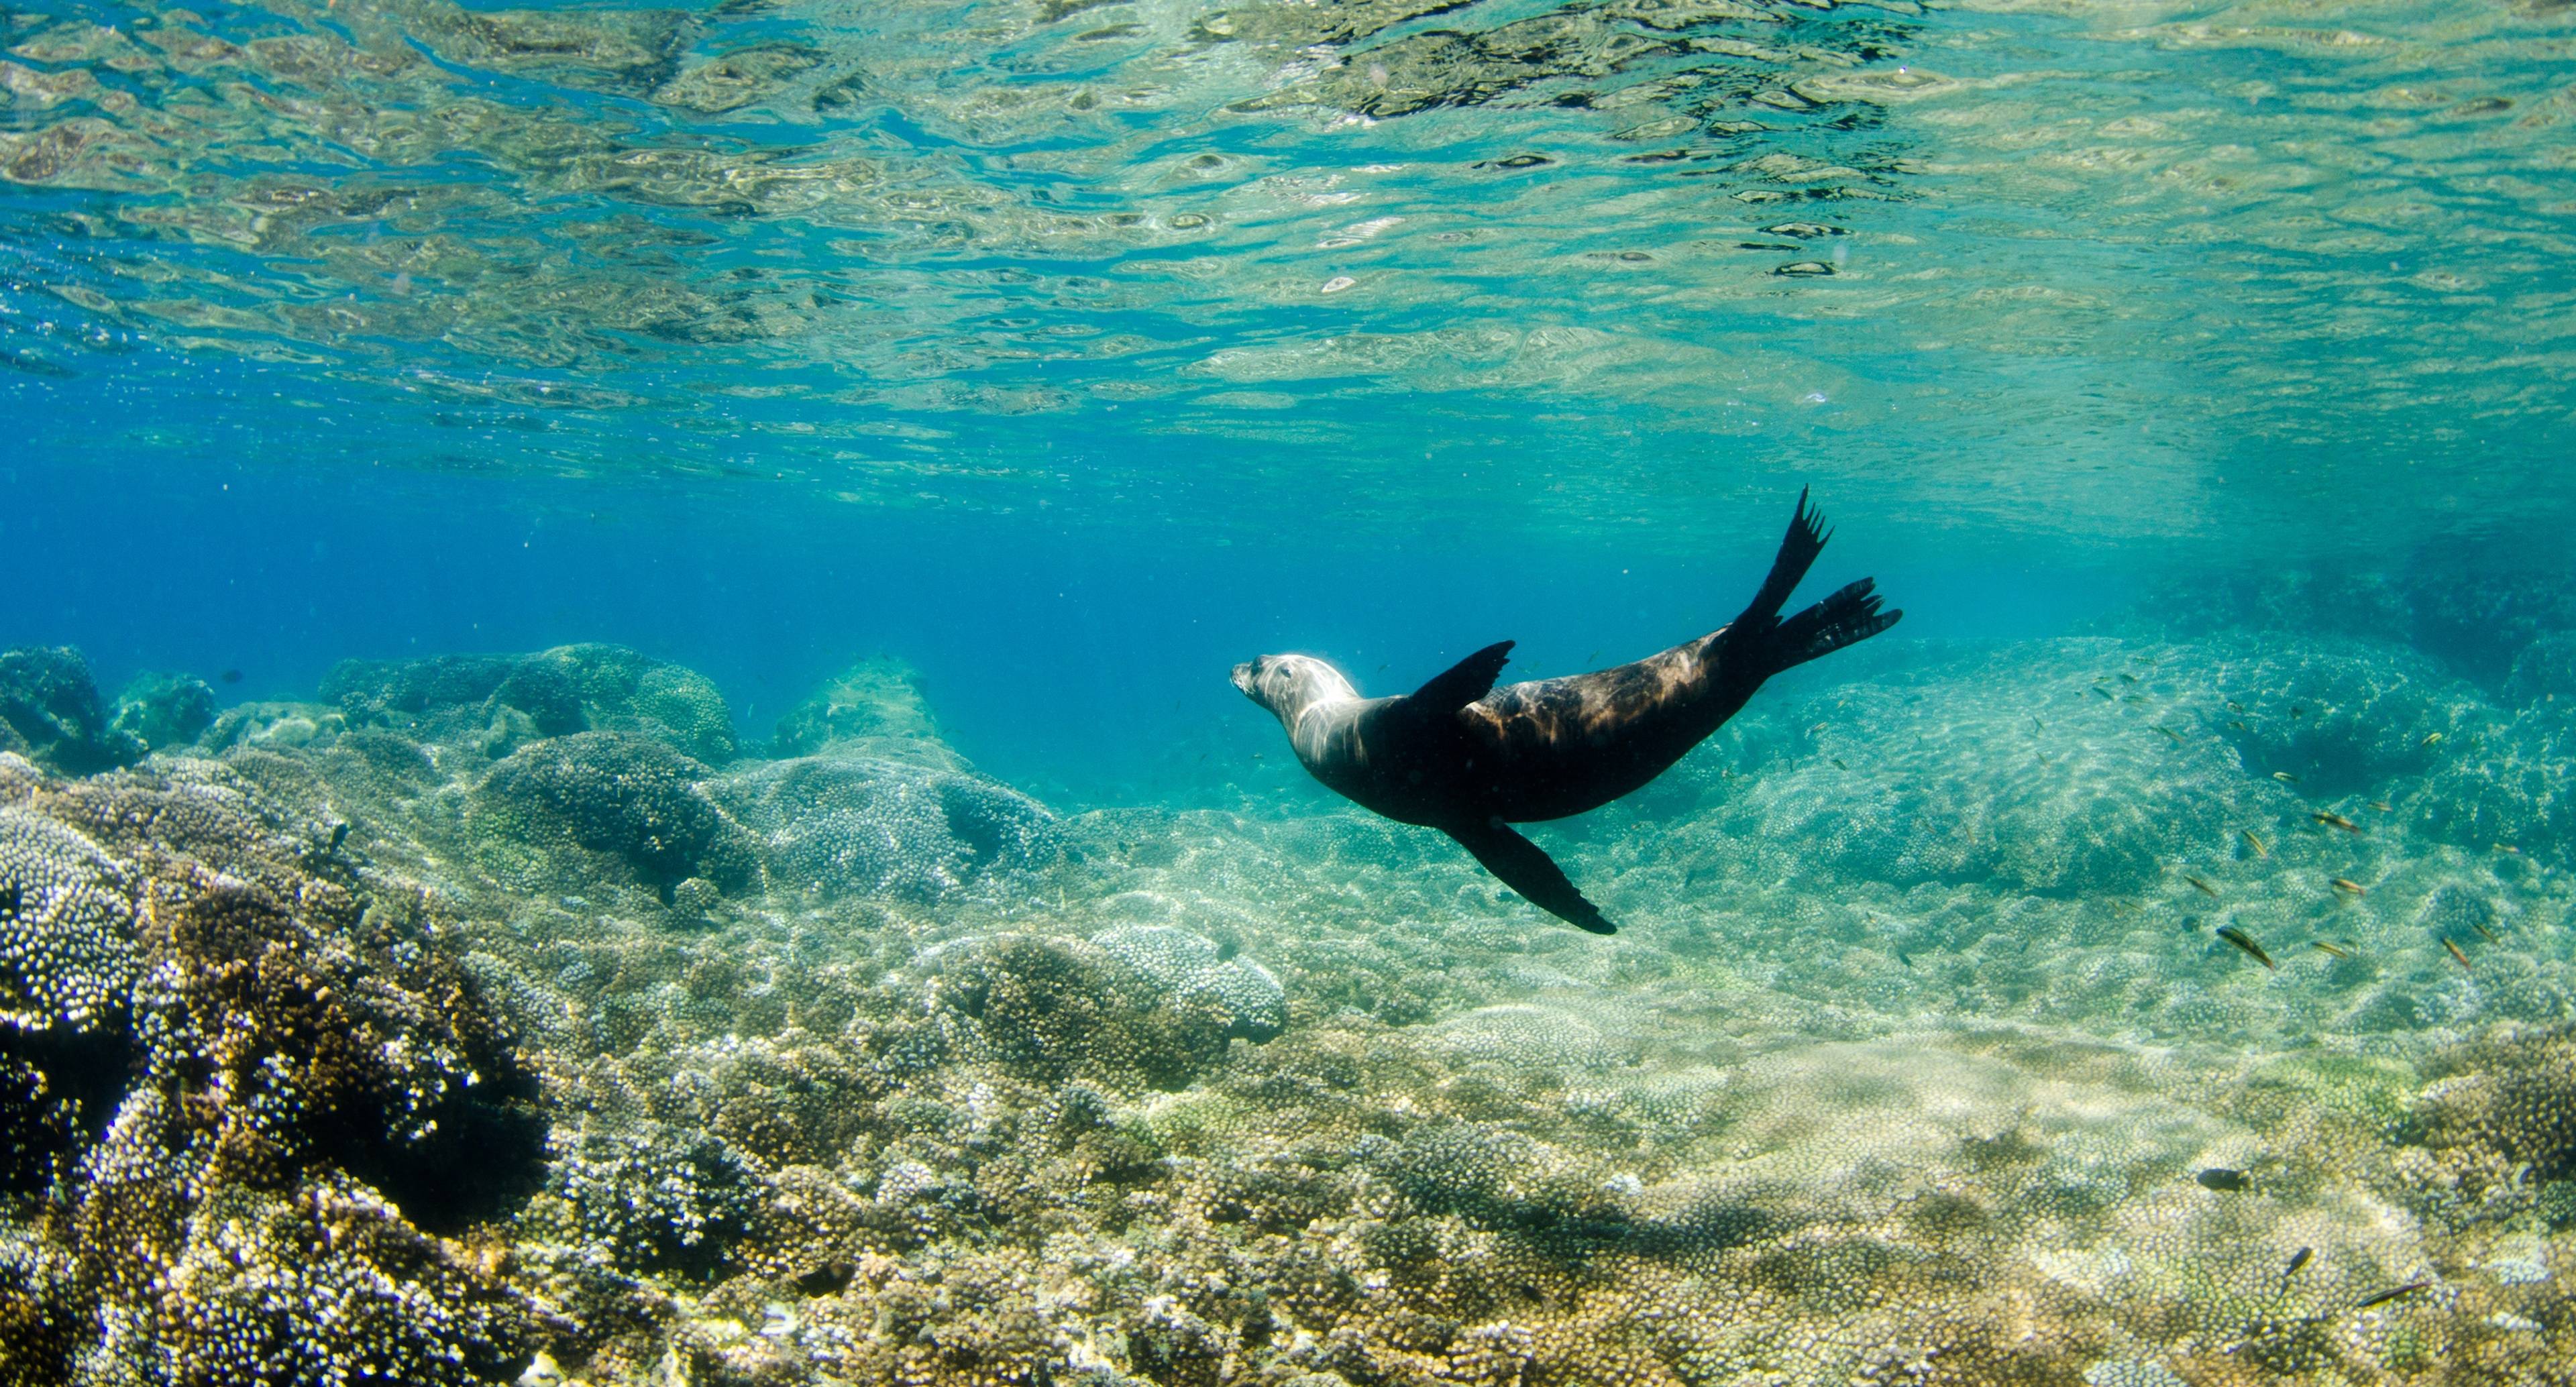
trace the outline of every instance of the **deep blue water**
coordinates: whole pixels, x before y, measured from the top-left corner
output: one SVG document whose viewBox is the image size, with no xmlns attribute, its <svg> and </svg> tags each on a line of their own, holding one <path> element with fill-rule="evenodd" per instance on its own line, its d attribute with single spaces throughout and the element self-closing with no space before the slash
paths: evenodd
<svg viewBox="0 0 2576 1387">
<path fill-rule="evenodd" d="M 1214 746 L 1237 763 L 1277 734 L 1223 679 L 1232 662 L 1274 648 L 1326 653 L 1373 691 L 1405 689 L 1488 639 L 1519 639 L 1518 668 L 1533 678 L 1630 658 L 1724 623 L 1770 562 L 1763 538 L 1702 555 L 1635 554 L 1573 541 L 1545 546 L 1462 531 L 1382 546 L 1355 545 L 1291 514 L 1277 535 L 1216 545 L 1182 527 L 1140 527 L 1146 542 L 1104 543 L 1097 532 L 1023 517 L 911 519 L 639 486 L 371 474 L 364 483 L 249 465 L 207 467 L 188 477 L 23 464 L 11 471 L 5 538 L 18 562 L 0 644 L 76 643 L 110 692 L 140 671 L 242 672 L 227 698 L 305 699 L 338 659 L 534 649 L 585 639 L 618 642 L 701 669 L 719 682 L 750 738 L 855 657 L 888 652 L 913 663 L 958 747 L 991 772 L 1089 802 L 1199 796 L 1228 777 L 1197 758 Z M 1901 532 L 1855 525 L 1829 549 L 1833 575 L 1873 573 L 1910 608 L 1907 635 L 2002 637 L 2050 633 L 2117 608 L 2121 575 L 1907 553 Z M 1784 518 L 1787 493 L 1756 523 Z"/>
</svg>

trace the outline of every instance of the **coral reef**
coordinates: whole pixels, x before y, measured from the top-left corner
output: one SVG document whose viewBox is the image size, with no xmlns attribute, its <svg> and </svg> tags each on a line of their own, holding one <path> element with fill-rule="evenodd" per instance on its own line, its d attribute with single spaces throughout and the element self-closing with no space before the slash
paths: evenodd
<svg viewBox="0 0 2576 1387">
<path fill-rule="evenodd" d="M 782 883 L 819 895 L 862 894 L 932 901 L 965 889 L 1006 886 L 1047 864 L 1058 852 L 1055 815 L 1025 795 L 972 773 L 879 758 L 836 754 L 762 763 L 710 788 L 742 824 L 763 836 L 772 869 Z"/>
<path fill-rule="evenodd" d="M 22 1381 L 336 1382 L 371 1374 L 425 1382 L 484 1382 L 518 1354 L 530 1310 L 440 1233 L 455 1233 L 523 1196 L 537 1176 L 544 1127 L 513 1041 L 481 1001 L 430 901 L 411 887 L 370 888 L 337 856 L 341 834 L 261 795 L 218 763 L 178 760 L 160 775 L 129 772 L 58 783 L 18 771 L 1 818 L 0 990 L 12 1003 L 0 1037 L 0 1092 L 9 1095 L 11 1201 L 0 1213 L 15 1246 L 43 1239 L 0 1284 L 0 1351 Z"/>
<path fill-rule="evenodd" d="M 1094 934 L 1090 941 L 1145 978 L 1160 993 L 1180 1000 L 1212 1002 L 1224 1015 L 1228 1032 L 1256 1041 L 1270 1040 L 1285 1027 L 1287 998 L 1278 980 L 1268 969 L 1203 936 L 1169 925 L 1129 925 Z"/>
<path fill-rule="evenodd" d="M 780 757 L 710 762 L 688 717 L 636 712 L 650 666 L 597 651 L 341 669 L 330 702 L 226 709 L 187 756 L 71 781 L 0 754 L 0 1382 L 871 1383 L 1396 1384 L 2558 1384 L 2576 1355 L 2575 975 L 2555 788 L 2559 702 L 2545 633 L 2494 688 L 2407 649 L 2338 636 L 2230 631 L 1920 651 L 1840 680 L 1788 680 L 1646 795 L 1538 834 L 1626 926 L 1606 940 L 1551 927 L 1436 835 L 1329 807 L 1283 768 L 1229 808 L 1054 811 L 965 767 L 899 670 L 867 664 L 781 723 Z M 2224 925 L 2269 950 L 2268 968 L 2215 932 Z"/>
<path fill-rule="evenodd" d="M 747 832 L 714 804 L 701 787 L 708 769 L 658 740 L 625 732 L 584 732 L 535 742 L 495 765 L 477 789 L 469 823 L 497 873 L 526 880 L 552 876 L 594 881 L 623 873 L 648 885 L 667 888 L 693 877 L 740 889 L 759 878 L 758 848 Z"/>
<path fill-rule="evenodd" d="M 2527 1178 L 2541 1182 L 2576 1179 L 2576 1027 L 2547 1028 L 2508 1027 L 2443 1053 L 2427 1063 L 2428 1072 L 2442 1076 L 2421 1093 L 2418 1115 L 2423 1143 L 2445 1155 L 2463 1179 L 2484 1187 Z"/>
</svg>

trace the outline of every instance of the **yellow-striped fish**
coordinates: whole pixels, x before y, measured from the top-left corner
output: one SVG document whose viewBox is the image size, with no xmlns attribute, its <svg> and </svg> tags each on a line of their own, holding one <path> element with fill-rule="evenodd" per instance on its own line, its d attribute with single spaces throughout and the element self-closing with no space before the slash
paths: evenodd
<svg viewBox="0 0 2576 1387">
<path fill-rule="evenodd" d="M 2462 949 L 2449 936 L 2444 936 L 2441 940 L 2443 947 L 2465 971 L 2473 971 L 2472 964 Z"/>
<path fill-rule="evenodd" d="M 2337 877 L 2330 880 L 2331 889 L 2342 895 L 2357 898 L 2367 894 L 2367 888 L 2348 879 Z"/>
<path fill-rule="evenodd" d="M 2343 959 L 2351 957 L 2351 953 L 2346 948 L 2324 941 L 2311 941 L 2311 947 L 2316 950 L 2338 959 Z"/>
<path fill-rule="evenodd" d="M 2241 829 L 2240 833 L 2245 842 L 2250 846 L 2257 858 L 2268 858 L 2268 849 L 2262 838 L 2249 829 Z"/>
<path fill-rule="evenodd" d="M 2223 926 L 2216 930 L 2216 935 L 2250 956 L 2269 970 L 2277 966 L 2259 944 L 2234 926 Z"/>
</svg>

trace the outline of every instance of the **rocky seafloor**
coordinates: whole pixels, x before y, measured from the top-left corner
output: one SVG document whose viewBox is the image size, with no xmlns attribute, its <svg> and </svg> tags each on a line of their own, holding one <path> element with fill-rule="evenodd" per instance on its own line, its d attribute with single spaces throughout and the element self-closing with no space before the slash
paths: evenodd
<svg viewBox="0 0 2576 1387">
<path fill-rule="evenodd" d="M 2576 989 L 2568 920 L 2576 855 L 2576 633 L 2544 619 L 2444 653 L 2364 590 L 2346 622 L 2273 623 L 2263 595 L 2209 597 L 2192 623 L 1970 649 L 1881 641 L 1782 684 L 1649 791 L 1541 836 L 1624 930 L 1596 939 L 1539 916 L 1442 840 L 1299 793 L 1276 755 L 1248 771 L 1237 808 L 1056 811 L 971 769 L 897 665 L 862 664 L 753 743 L 703 676 L 614 646 L 340 666 L 308 702 L 224 706 L 201 681 L 149 676 L 108 700 L 69 650 L 0 654 L 0 1383 L 1164 1384 L 1387 1385 L 2576 1383 Z"/>
</svg>

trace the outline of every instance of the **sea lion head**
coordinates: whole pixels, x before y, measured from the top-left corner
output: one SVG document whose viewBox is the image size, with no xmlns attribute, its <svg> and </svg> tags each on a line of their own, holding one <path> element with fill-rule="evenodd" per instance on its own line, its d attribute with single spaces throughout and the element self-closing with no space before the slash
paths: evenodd
<svg viewBox="0 0 2576 1387">
<path fill-rule="evenodd" d="M 1308 655 L 1264 655 L 1232 667 L 1231 682 L 1252 700 L 1287 721 L 1318 700 L 1358 696 L 1350 681 L 1329 663 Z"/>
</svg>

